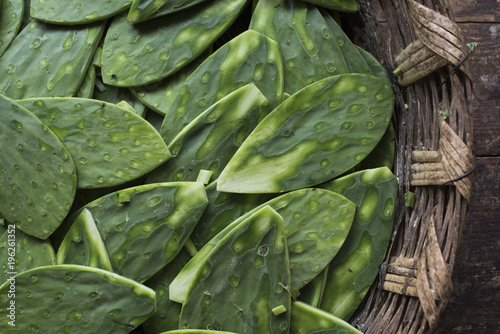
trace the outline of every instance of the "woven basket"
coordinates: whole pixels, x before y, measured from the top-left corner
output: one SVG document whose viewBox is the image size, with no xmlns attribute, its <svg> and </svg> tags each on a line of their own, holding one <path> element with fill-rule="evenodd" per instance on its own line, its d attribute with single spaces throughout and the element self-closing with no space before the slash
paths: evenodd
<svg viewBox="0 0 500 334">
<path fill-rule="evenodd" d="M 375 5 L 369 0 L 359 0 L 360 13 L 343 16 L 350 22 L 361 22 L 353 30 L 352 39 L 374 54 L 389 72 L 399 67 L 401 75 L 394 79 L 394 89 L 397 95 L 396 111 L 393 119 L 397 134 L 397 153 L 395 165 L 395 173 L 399 180 L 399 199 L 394 230 L 386 260 L 381 268 L 379 278 L 350 322 L 360 327 L 364 333 L 428 333 L 437 328 L 439 316 L 451 296 L 453 289 L 451 275 L 468 203 L 471 195 L 472 179 L 471 174 L 475 167 L 475 160 L 472 150 L 471 80 L 467 57 L 469 50 L 459 27 L 454 21 L 448 0 L 381 0 Z M 405 206 L 405 195 L 408 191 L 416 194 L 416 205 L 412 208 Z"/>
</svg>

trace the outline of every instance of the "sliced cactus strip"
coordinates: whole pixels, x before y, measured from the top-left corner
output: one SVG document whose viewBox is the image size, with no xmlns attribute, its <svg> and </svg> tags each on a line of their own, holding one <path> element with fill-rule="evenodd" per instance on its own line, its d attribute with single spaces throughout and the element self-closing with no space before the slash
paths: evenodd
<svg viewBox="0 0 500 334">
<path fill-rule="evenodd" d="M 134 87 L 129 88 L 132 93 L 145 105 L 154 111 L 162 115 L 166 114 L 170 108 L 180 89 L 186 80 L 196 69 L 212 52 L 212 48 L 209 48 L 194 60 L 175 73 L 162 80 L 146 86 Z"/>
<path fill-rule="evenodd" d="M 115 86 L 142 86 L 159 80 L 177 71 L 204 52 L 236 19 L 244 7 L 246 0 L 222 0 L 218 1 L 208 1 L 178 13 L 168 20 L 161 18 L 133 25 L 127 20 L 126 15 L 118 15 L 111 24 L 106 35 L 103 47 L 102 72 L 103 82 Z"/>
<path fill-rule="evenodd" d="M 353 13 L 358 11 L 358 5 L 356 0 L 304 0 L 302 1 L 308 2 L 315 5 L 326 8 L 342 12 L 346 12 Z"/>
<path fill-rule="evenodd" d="M 118 104 L 122 101 L 128 103 L 139 116 L 144 117 L 146 113 L 147 109 L 145 105 L 139 100 L 138 100 L 130 90 L 126 88 L 112 86 L 103 84 L 103 89 L 98 89 L 94 91 L 93 98 L 99 100 L 105 101 L 114 104 Z"/>
<path fill-rule="evenodd" d="M 0 3 L 0 58 L 16 36 L 21 26 L 22 21 L 23 17 L 24 7 L 24 0 L 1 0 Z"/>
<path fill-rule="evenodd" d="M 242 333 L 282 333 L 289 328 L 290 311 L 285 312 L 276 316 L 271 310 L 281 305 L 290 310 L 291 299 L 286 287 L 289 286 L 290 275 L 288 265 L 288 257 L 283 218 L 270 207 L 265 207 L 240 224 L 221 241 L 202 265 L 204 270 L 199 271 L 190 288 L 185 302 L 182 307 L 179 328 L 186 329 L 204 328 Z"/>
<path fill-rule="evenodd" d="M 169 162 L 154 170 L 150 175 L 147 182 L 186 181 L 195 181 L 200 171 L 204 169 L 213 172 L 212 176 L 215 180 L 244 140 L 255 127 L 270 111 L 269 102 L 254 84 L 249 84 L 233 92 L 213 105 L 187 125 L 168 145 L 173 157 Z"/>
<path fill-rule="evenodd" d="M 250 28 L 258 31 L 278 42 L 282 53 L 284 68 L 284 89 L 286 93 L 293 94 L 306 86 L 326 77 L 349 72 L 346 62 L 338 46 L 334 41 L 334 36 L 329 27 L 316 7 L 300 1 L 288 0 L 271 0 L 269 1 L 259 1 L 252 16 Z"/>
<path fill-rule="evenodd" d="M 345 321 L 311 305 L 298 301 L 292 301 L 291 318 L 290 334 L 311 334 L 316 333 L 339 334 L 347 334 L 351 333 L 356 334 L 362 334 L 361 332 Z"/>
<path fill-rule="evenodd" d="M 394 95 L 391 87 L 378 78 L 359 74 L 348 74 L 326 78 L 307 87 L 290 97 L 268 115 L 254 130 L 240 147 L 219 177 L 217 187 L 218 191 L 241 193 L 277 193 L 315 185 L 336 177 L 353 167 L 368 155 L 380 140 L 387 128 L 393 111 Z"/>
<path fill-rule="evenodd" d="M 63 240 L 57 252 L 57 264 L 74 264 L 81 265 L 113 271 L 109 256 L 91 213 L 88 209 L 84 209 L 77 218 Z"/>
<path fill-rule="evenodd" d="M 350 233 L 342 248 L 329 266 L 328 276 L 320 308 L 347 321 L 360 304 L 379 272 L 379 267 L 383 261 L 391 235 L 394 221 L 394 208 L 397 198 L 398 183 L 396 178 L 386 166 L 380 168 L 357 172 L 329 182 L 321 186 L 343 195 L 355 203 L 358 208 Z"/>
<path fill-rule="evenodd" d="M 86 71 L 90 64 L 95 50 L 101 37 L 104 28 L 104 24 L 96 24 L 79 27 L 54 26 L 34 20 L 22 30 L 0 60 L 0 69 L 5 72 L 0 78 L 0 92 L 14 99 L 19 99 L 35 97 L 62 96 L 74 96 L 84 78 Z"/>
<path fill-rule="evenodd" d="M 170 152 L 159 134 L 151 125 L 138 115 L 126 109 L 98 100 L 75 98 L 35 98 L 17 101 L 31 111 L 60 138 L 75 159 L 78 175 L 78 188 L 88 188 L 107 187 L 121 184 L 139 177 L 150 171 L 170 158 Z"/>
<path fill-rule="evenodd" d="M 98 3 L 94 0 L 66 0 L 63 4 L 58 0 L 45 0 L 43 1 L 32 1 L 30 13 L 32 17 L 38 20 L 54 24 L 70 25 L 77 24 L 86 24 L 106 19 L 115 15 L 129 8 L 133 0 L 98 1 Z"/>
<path fill-rule="evenodd" d="M 150 279 L 144 283 L 146 285 L 154 290 L 156 294 L 157 310 L 154 315 L 144 322 L 142 326 L 146 334 L 156 334 L 165 331 L 174 330 L 178 329 L 181 310 L 182 305 L 169 299 L 169 286 L 172 281 L 191 258 L 190 254 L 183 248 L 173 261 L 168 264 Z"/>
<path fill-rule="evenodd" d="M 0 238 L 0 257 L 4 259 L 1 267 L 0 278 L 0 285 L 8 280 L 11 272 L 20 273 L 37 267 L 49 265 L 54 265 L 56 261 L 54 250 L 49 240 L 41 240 L 24 233 L 13 225 L 9 226 Z M 11 267 L 8 260 L 12 255 L 16 263 Z M 15 248 L 15 254 L 11 251 Z"/>
<path fill-rule="evenodd" d="M 182 182 L 178 183 L 167 183 L 144 185 L 125 189 L 104 196 L 83 207 L 91 213 L 109 255 L 113 270 L 119 274 L 143 283 L 176 257 L 184 245 L 201 215 L 207 203 L 207 199 L 203 184 L 195 182 Z"/>
<path fill-rule="evenodd" d="M 207 0 L 133 0 L 131 7 L 128 13 L 128 20 L 132 23 L 136 23 L 141 22 L 147 20 L 151 16 L 159 16 L 157 12 L 161 12 L 161 16 L 177 12 L 188 8 L 202 2 Z"/>
<path fill-rule="evenodd" d="M 0 160 L 0 214 L 24 232 L 41 239 L 46 239 L 56 230 L 66 217 L 72 205 L 76 191 L 77 177 L 75 165 L 72 158 L 57 136 L 34 115 L 26 109 L 8 98 L 0 94 Z"/>
<path fill-rule="evenodd" d="M 285 228 L 290 259 L 291 285 L 290 292 L 296 296 L 296 291 L 301 288 L 321 272 L 337 253 L 347 236 L 355 213 L 355 208 L 354 204 L 342 196 L 332 192 L 316 189 L 301 189 L 274 198 L 255 208 L 236 219 L 213 238 L 207 242 L 179 274 L 176 279 L 172 282 L 170 294 L 171 299 L 182 303 L 193 278 L 202 268 L 201 264 L 208 257 L 220 241 L 224 238 L 251 215 L 265 207 L 269 206 L 284 218 Z M 234 208 L 229 213 L 236 212 Z"/>
<path fill-rule="evenodd" d="M 16 295 L 15 299 L 17 310 L 15 320 L 15 327 L 8 324 L 10 300 L 8 294 L 11 282 L 4 283 L 0 288 L 0 325 L 4 334 L 18 333 L 117 333 L 129 333 L 152 315 L 155 311 L 155 296 L 154 291 L 134 281 L 101 269 L 74 265 L 56 265 L 40 267 L 26 271 L 15 276 Z"/>
<path fill-rule="evenodd" d="M 161 132 L 163 138 L 174 138 L 188 124 L 210 106 L 238 88 L 249 83 L 254 83 L 257 87 L 271 103 L 271 108 L 277 106 L 281 101 L 283 93 L 283 68 L 278 44 L 274 41 L 255 31 L 248 30 L 225 44 L 203 62 L 187 79 L 180 89 L 174 102 L 166 116 Z"/>
</svg>

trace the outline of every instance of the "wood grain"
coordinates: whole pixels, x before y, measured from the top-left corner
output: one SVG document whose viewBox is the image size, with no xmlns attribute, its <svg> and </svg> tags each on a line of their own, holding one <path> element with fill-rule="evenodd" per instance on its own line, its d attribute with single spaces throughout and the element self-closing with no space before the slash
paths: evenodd
<svg viewBox="0 0 500 334">
<path fill-rule="evenodd" d="M 452 11 L 455 13 L 456 18 L 456 22 L 477 22 L 481 23 L 490 22 L 500 22 L 500 2 L 497 0 L 449 0 Z"/>
</svg>

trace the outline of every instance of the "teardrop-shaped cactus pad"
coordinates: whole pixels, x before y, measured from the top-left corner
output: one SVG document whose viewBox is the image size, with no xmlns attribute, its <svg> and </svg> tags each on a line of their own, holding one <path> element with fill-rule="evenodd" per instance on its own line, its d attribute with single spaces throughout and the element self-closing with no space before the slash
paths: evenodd
<svg viewBox="0 0 500 334">
<path fill-rule="evenodd" d="M 57 264 L 74 264 L 81 265 L 113 271 L 107 251 L 104 244 L 91 213 L 88 209 L 84 209 L 75 220 L 58 249 L 57 256 Z"/>
<path fill-rule="evenodd" d="M 391 87 L 378 78 L 359 74 L 347 74 L 327 78 L 310 85 L 290 97 L 268 115 L 254 130 L 240 147 L 219 177 L 217 189 L 220 191 L 242 193 L 276 193 L 315 185 L 336 177 L 353 167 L 368 155 L 377 144 L 387 129 L 393 111 L 394 95 Z"/>
<path fill-rule="evenodd" d="M 166 20 L 161 18 L 131 25 L 124 14 L 116 16 L 108 29 L 103 46 L 102 73 L 103 82 L 110 85 L 121 86 L 139 86 L 160 80 L 175 72 L 196 58 L 212 44 L 236 19 L 244 7 L 246 0 L 222 0 L 218 1 L 208 1 L 178 13 Z"/>
<path fill-rule="evenodd" d="M 198 173 L 202 170 L 210 170 L 214 179 L 218 178 L 220 173 L 249 134 L 256 126 L 270 111 L 269 102 L 254 84 L 249 84 L 233 92 L 210 107 L 191 122 L 174 138 L 170 142 L 168 146 L 173 156 L 168 163 L 161 166 L 151 173 L 148 182 L 172 181 L 196 181 Z"/>
<path fill-rule="evenodd" d="M 82 266 L 72 265 L 56 265 L 35 268 L 17 275 L 0 287 L 0 325 L 3 334 L 32 333 L 129 333 L 152 315 L 155 311 L 155 296 L 154 291 L 136 282 L 104 270 Z M 8 295 L 12 284 L 15 284 L 15 300 Z M 9 318 L 11 305 L 14 300 L 15 319 Z M 15 326 L 9 324 L 11 320 Z"/>
<path fill-rule="evenodd" d="M 286 289 L 289 285 L 288 253 L 286 243 L 283 218 L 269 207 L 265 207 L 240 224 L 216 246 L 211 254 L 202 265 L 203 270 L 199 271 L 189 290 L 186 301 L 183 305 L 179 324 L 179 328 L 205 328 L 242 333 L 281 333 L 288 330 L 289 326 L 291 297 Z M 273 314 L 273 309 L 284 306 L 285 312 L 278 315 Z"/>
<path fill-rule="evenodd" d="M 8 98 L 0 94 L 0 160 L 0 214 L 24 232 L 41 239 L 46 239 L 58 228 L 68 214 L 74 200 L 77 181 L 77 175 L 75 165 L 71 156 L 56 135 L 35 116 L 26 109 Z"/>
<path fill-rule="evenodd" d="M 74 158 L 77 167 L 79 188 L 94 188 L 118 185 L 137 178 L 147 173 L 170 158 L 170 152 L 158 132 L 146 121 L 134 112 L 99 100 L 75 98 L 32 98 L 17 102 L 32 112 L 60 138 Z"/>
<path fill-rule="evenodd" d="M 24 0 L 2 0 L 0 3 L 0 58 L 10 44 L 14 39 L 20 29 L 23 17 L 24 4 Z"/>
<path fill-rule="evenodd" d="M 128 13 L 128 20 L 132 23 L 136 23 L 147 20 L 151 16 L 160 11 L 165 15 L 180 11 L 195 5 L 202 2 L 207 0 L 133 0 L 131 7 Z"/>
<path fill-rule="evenodd" d="M 56 264 L 55 254 L 52 245 L 49 240 L 41 240 L 31 236 L 23 232 L 17 228 L 13 224 L 9 224 L 5 233 L 0 238 L 0 258 L 5 259 L 1 266 L 0 279 L 0 284 L 6 282 L 11 272 L 20 273 L 37 267 Z M 8 258 L 11 257 L 15 260 L 15 263 L 9 263 Z"/>
<path fill-rule="evenodd" d="M 88 68 L 104 30 L 104 24 L 100 23 L 76 27 L 56 26 L 33 20 L 16 37 L 9 48 L 0 59 L 0 68 L 3 73 L 0 77 L 0 92 L 14 99 L 19 99 L 35 97 L 62 96 L 74 96 L 78 90 Z"/>
<path fill-rule="evenodd" d="M 144 282 L 171 261 L 183 247 L 207 204 L 207 199 L 203 184 L 198 182 L 181 182 L 177 183 L 163 183 L 144 185 L 125 189 L 104 196 L 83 207 L 91 213 L 109 255 L 113 270 L 119 274 L 140 282 Z M 76 219 L 77 213 L 69 218 Z"/>
<path fill-rule="evenodd" d="M 96 0 L 65 0 L 64 4 L 58 0 L 45 0 L 41 1 L 31 1 L 31 7 L 30 12 L 32 17 L 38 20 L 54 24 L 72 25 L 73 24 L 85 24 L 105 19 L 115 15 L 120 12 L 130 7 L 132 0 L 94 1 Z"/>
<path fill-rule="evenodd" d="M 295 334 L 319 333 L 338 334 L 362 334 L 361 332 L 345 321 L 322 310 L 299 301 L 292 302 L 291 317 L 291 324 L 290 333 Z"/>
<path fill-rule="evenodd" d="M 394 222 L 394 209 L 397 198 L 398 182 L 396 178 L 386 166 L 354 173 L 329 182 L 321 186 L 341 194 L 355 203 L 358 209 L 348 237 L 340 251 L 330 264 L 322 301 L 320 308 L 334 315 L 347 321 L 359 306 L 379 272 L 379 267 L 383 262 L 391 236 Z"/>
<path fill-rule="evenodd" d="M 161 131 L 163 138 L 173 138 L 188 124 L 210 106 L 230 93 L 244 85 L 254 83 L 257 87 L 270 102 L 272 108 L 276 107 L 281 101 L 283 93 L 283 68 L 279 46 L 276 42 L 255 31 L 249 30 L 239 35 L 225 44 L 203 62 L 187 79 L 179 90 L 178 94 L 166 116 Z"/>
</svg>

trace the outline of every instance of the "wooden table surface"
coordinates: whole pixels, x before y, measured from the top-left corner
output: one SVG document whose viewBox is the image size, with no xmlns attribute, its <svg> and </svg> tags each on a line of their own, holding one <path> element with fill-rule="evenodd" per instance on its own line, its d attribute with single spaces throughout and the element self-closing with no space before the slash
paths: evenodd
<svg viewBox="0 0 500 334">
<path fill-rule="evenodd" d="M 478 164 L 475 174 L 474 190 L 453 272 L 454 292 L 450 302 L 442 315 L 437 333 L 441 334 L 448 333 L 500 333 L 500 185 L 499 178 L 500 156 L 500 0 L 450 0 L 458 23 L 461 27 L 468 43 L 476 42 L 477 46 L 471 55 L 470 62 L 473 75 L 474 149 Z"/>
</svg>

